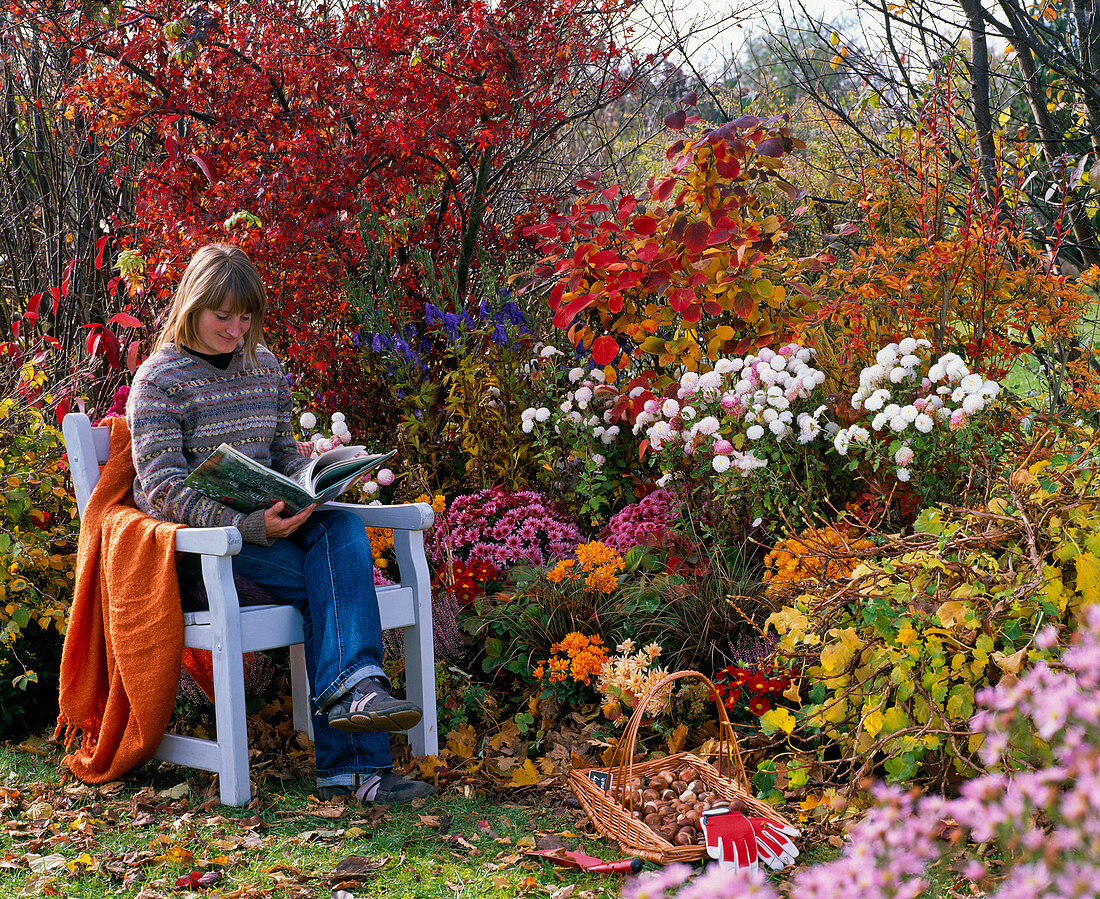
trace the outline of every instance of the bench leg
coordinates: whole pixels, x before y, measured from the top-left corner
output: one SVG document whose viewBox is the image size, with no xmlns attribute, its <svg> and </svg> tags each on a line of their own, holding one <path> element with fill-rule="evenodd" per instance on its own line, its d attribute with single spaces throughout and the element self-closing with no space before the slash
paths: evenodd
<svg viewBox="0 0 1100 899">
<path fill-rule="evenodd" d="M 438 735 L 433 636 L 429 617 L 427 628 L 423 625 L 406 628 L 404 632 L 406 697 L 421 707 L 423 714 L 422 720 L 407 733 L 413 756 L 437 755 L 438 751 Z"/>
<path fill-rule="evenodd" d="M 293 723 L 296 730 L 303 732 L 311 739 L 313 738 L 313 728 L 310 699 L 310 689 L 305 659 L 304 644 L 294 644 L 289 647 L 292 692 Z"/>
</svg>

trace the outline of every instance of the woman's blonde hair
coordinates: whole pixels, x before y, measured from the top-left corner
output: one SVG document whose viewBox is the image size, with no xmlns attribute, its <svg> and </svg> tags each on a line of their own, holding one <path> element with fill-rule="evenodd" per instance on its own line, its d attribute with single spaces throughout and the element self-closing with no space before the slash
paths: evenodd
<svg viewBox="0 0 1100 899">
<path fill-rule="evenodd" d="M 255 352 L 263 333 L 263 319 L 267 303 L 267 292 L 258 271 L 245 253 L 235 246 L 224 244 L 210 244 L 197 251 L 190 260 L 178 285 L 153 348 L 154 353 L 170 342 L 180 347 L 194 347 L 198 345 L 197 318 L 202 311 L 209 309 L 252 315 L 250 327 L 244 338 L 244 351 L 249 361 L 255 361 Z"/>
</svg>

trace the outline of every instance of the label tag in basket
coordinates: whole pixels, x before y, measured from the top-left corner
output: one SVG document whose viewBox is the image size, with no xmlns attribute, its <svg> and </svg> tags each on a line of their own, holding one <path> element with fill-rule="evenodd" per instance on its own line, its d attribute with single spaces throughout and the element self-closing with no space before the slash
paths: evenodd
<svg viewBox="0 0 1100 899">
<path fill-rule="evenodd" d="M 612 784 L 612 774 L 609 772 L 594 770 L 590 770 L 587 776 L 599 789 L 609 790 Z"/>
</svg>

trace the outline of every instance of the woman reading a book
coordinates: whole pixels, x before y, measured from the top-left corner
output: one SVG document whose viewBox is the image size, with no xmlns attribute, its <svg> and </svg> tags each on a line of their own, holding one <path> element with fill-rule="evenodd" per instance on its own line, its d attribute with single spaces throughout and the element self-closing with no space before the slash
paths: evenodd
<svg viewBox="0 0 1100 899">
<path fill-rule="evenodd" d="M 390 696 L 388 679 L 382 668 L 382 634 L 373 581 L 371 547 L 360 518 L 346 511 L 316 511 L 313 505 L 293 516 L 283 515 L 283 503 L 246 515 L 186 486 L 183 479 L 223 442 L 281 473 L 292 475 L 309 463 L 298 451 L 291 427 L 292 404 L 288 383 L 274 355 L 261 344 L 267 293 L 255 267 L 239 248 L 209 244 L 194 255 L 181 278 L 150 357 L 138 368 L 126 407 L 136 470 L 134 497 L 139 507 L 151 516 L 196 527 L 236 526 L 245 544 L 233 560 L 234 572 L 262 587 L 278 602 L 292 604 L 304 614 L 306 664 L 313 691 L 318 793 L 323 798 L 348 795 L 367 802 L 399 802 L 433 793 L 433 787 L 394 774 L 387 731 L 406 730 L 419 721 L 422 713 L 413 703 Z"/>
</svg>

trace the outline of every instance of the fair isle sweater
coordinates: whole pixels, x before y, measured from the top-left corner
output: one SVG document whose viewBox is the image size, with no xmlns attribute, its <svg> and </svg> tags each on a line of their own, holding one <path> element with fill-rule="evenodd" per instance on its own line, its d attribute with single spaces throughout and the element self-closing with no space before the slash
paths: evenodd
<svg viewBox="0 0 1100 899">
<path fill-rule="evenodd" d="M 142 364 L 136 373 L 127 404 L 126 417 L 133 437 L 133 454 L 136 473 L 134 496 L 138 507 L 153 517 L 197 527 L 236 526 L 246 542 L 269 546 L 262 511 L 246 515 L 205 496 L 183 484 L 183 479 L 224 441 L 262 464 L 286 474 L 294 474 L 309 462 L 298 453 L 291 426 L 292 401 L 288 384 L 274 355 L 263 346 L 257 348 L 255 363 L 249 363 L 239 348 L 224 371 L 168 343 Z"/>
</svg>

